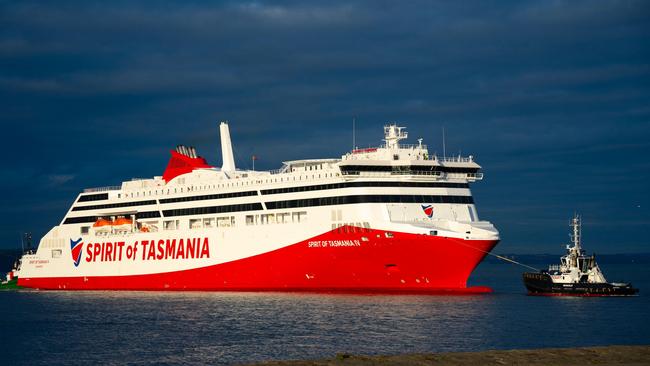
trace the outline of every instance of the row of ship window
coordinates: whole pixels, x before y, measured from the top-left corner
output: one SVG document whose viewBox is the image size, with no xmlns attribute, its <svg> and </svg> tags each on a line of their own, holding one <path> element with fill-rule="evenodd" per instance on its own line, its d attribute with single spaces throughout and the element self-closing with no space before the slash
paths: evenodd
<svg viewBox="0 0 650 366">
<path fill-rule="evenodd" d="M 306 186 L 281 188 L 262 190 L 261 193 L 265 195 L 272 194 L 278 194 L 299 192 L 321 190 L 340 189 L 344 188 L 363 187 L 406 187 L 429 188 L 469 188 L 469 184 L 465 183 L 435 182 L 393 182 L 369 181 L 367 182 L 348 182 Z"/>
<path fill-rule="evenodd" d="M 307 219 L 307 211 L 299 211 L 297 212 L 285 212 L 272 214 L 250 215 L 245 215 L 245 226 L 284 224 L 305 222 Z M 188 220 L 188 228 L 192 230 L 201 229 L 226 228 L 235 227 L 236 223 L 235 216 L 224 216 L 220 217 L 197 218 Z M 371 230 L 368 222 L 355 222 L 350 223 L 332 223 L 332 231 L 340 234 L 357 233 L 367 233 Z M 162 225 L 162 230 L 166 231 L 183 229 L 180 220 L 174 219 L 172 220 L 163 220 Z M 149 232 L 158 232 L 159 221 L 143 221 L 142 223 L 147 227 Z M 81 226 L 80 231 L 81 235 L 86 235 L 90 233 L 90 226 Z M 111 233 L 102 233 L 100 234 L 110 236 Z"/>
<path fill-rule="evenodd" d="M 307 211 L 299 211 L 297 212 L 287 212 L 270 214 L 246 215 L 244 221 L 246 226 L 255 225 L 264 225 L 277 224 L 296 223 L 305 222 L 307 215 Z M 215 228 L 218 227 L 234 227 L 236 224 L 235 216 L 226 216 L 224 217 L 188 219 L 188 225 L 189 229 Z M 171 230 L 180 229 L 180 220 L 163 220 L 163 230 Z"/>
<path fill-rule="evenodd" d="M 473 196 L 425 195 L 355 195 L 353 196 L 343 196 L 327 197 L 269 202 L 265 203 L 267 209 L 279 209 L 309 207 L 349 204 L 374 203 L 425 203 L 429 204 L 438 203 L 467 204 L 473 204 Z M 259 202 L 241 204 L 216 206 L 186 208 L 163 210 L 161 214 L 165 217 L 214 214 L 248 211 L 256 211 L 263 210 L 263 205 Z M 65 218 L 63 224 L 73 224 L 91 222 L 96 220 L 98 216 L 86 216 L 82 217 Z M 135 219 L 160 217 L 160 211 L 150 211 L 146 212 L 138 212 Z"/>
<path fill-rule="evenodd" d="M 352 172 L 423 172 L 427 171 L 430 172 L 437 171 L 435 172 L 456 173 L 477 173 L 480 168 L 456 167 L 450 167 L 433 165 L 392 165 L 388 166 L 374 165 L 346 165 L 339 167 L 343 173 Z"/>
<path fill-rule="evenodd" d="M 430 182 L 345 182 L 339 183 L 294 187 L 271 189 L 260 191 L 264 195 L 279 194 L 312 191 L 362 187 L 406 187 L 429 188 L 469 188 L 468 183 Z M 159 200 L 161 204 L 173 203 L 190 201 L 205 200 L 223 199 L 252 196 L 256 196 L 258 191 L 243 191 L 238 192 L 180 197 Z M 146 200 L 144 201 L 137 201 L 73 207 L 71 211 L 78 211 L 99 209 L 151 205 L 157 204 L 156 200 Z M 80 196 L 78 202 L 90 200 L 82 199 L 90 196 Z"/>
<path fill-rule="evenodd" d="M 246 225 L 266 225 L 273 224 L 294 223 L 298 223 L 306 221 L 307 212 L 303 211 L 299 212 L 289 212 L 273 214 L 250 215 L 246 215 L 245 220 Z"/>
<path fill-rule="evenodd" d="M 327 197 L 282 201 L 270 202 L 266 202 L 267 209 L 278 209 L 304 207 L 324 206 L 348 204 L 373 203 L 429 203 L 427 204 L 437 203 L 473 204 L 473 200 L 472 196 L 452 196 L 446 195 L 442 196 L 438 195 L 434 196 L 426 195 L 362 195 L 358 196 L 347 196 Z"/>
<path fill-rule="evenodd" d="M 420 165 L 406 166 L 348 165 L 340 167 L 342 173 L 346 175 L 362 172 L 387 172 L 400 173 L 411 172 L 415 173 L 420 172 L 432 172 L 465 173 L 472 174 L 478 172 L 479 168 L 469 168 L 434 166 L 418 166 Z M 169 188 L 158 190 L 139 191 L 128 193 L 124 193 L 124 198 L 142 197 L 163 194 L 172 194 L 188 192 L 199 190 L 219 188 L 226 188 L 244 186 L 248 186 L 252 184 L 287 182 L 292 181 L 299 181 L 303 180 L 303 175 L 299 175 L 297 180 L 296 176 L 284 178 L 276 178 L 245 181 L 238 181 L 225 184 L 182 187 Z M 108 199 L 108 193 L 80 195 L 78 202 L 87 202 Z M 311 174 L 312 179 L 328 178 L 340 175 L 337 173 L 326 173 L 322 174 Z M 280 193 L 301 191 L 299 186 Z M 121 192 L 117 198 L 122 198 Z M 304 176 L 306 180 L 310 176 Z M 292 171 L 297 171 L 293 168 Z"/>
<path fill-rule="evenodd" d="M 244 221 L 246 226 L 255 225 L 260 225 L 283 224 L 304 222 L 307 217 L 307 211 L 299 211 L 297 212 L 286 212 L 270 214 L 252 215 L 246 215 Z M 219 217 L 213 217 L 189 219 L 187 223 L 189 229 L 200 229 L 227 228 L 236 226 L 236 220 L 235 216 L 223 216 Z M 183 229 L 180 219 L 176 219 L 162 221 L 162 231 Z M 152 221 L 145 220 L 138 223 L 138 226 L 146 227 L 148 232 L 157 232 L 160 223 L 158 220 Z M 86 235 L 90 233 L 90 226 L 81 226 L 80 231 L 81 235 Z M 104 232 L 95 234 L 99 235 L 107 235 L 116 234 L 113 232 Z M 124 234 L 124 231 L 118 234 Z"/>
<path fill-rule="evenodd" d="M 238 181 L 236 180 L 230 183 L 215 185 L 201 185 L 183 186 L 171 188 L 166 188 L 151 190 L 138 191 L 126 193 L 119 193 L 117 198 L 132 198 L 161 195 L 166 194 L 166 195 L 173 194 L 205 190 L 219 188 L 232 188 L 249 186 L 266 183 L 276 183 L 302 181 L 307 181 L 315 179 L 331 178 L 339 176 L 339 173 L 322 173 L 324 174 L 301 175 L 284 178 L 278 178 Z"/>
</svg>

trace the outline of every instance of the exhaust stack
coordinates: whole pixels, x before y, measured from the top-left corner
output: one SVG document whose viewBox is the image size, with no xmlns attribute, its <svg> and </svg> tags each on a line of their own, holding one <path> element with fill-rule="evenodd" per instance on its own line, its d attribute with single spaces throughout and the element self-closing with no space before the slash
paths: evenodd
<svg viewBox="0 0 650 366">
<path fill-rule="evenodd" d="M 223 162 L 222 167 L 222 171 L 231 172 L 235 172 L 235 164 L 233 156 L 232 146 L 229 131 L 228 122 L 221 122 L 220 127 L 220 133 L 222 154 Z"/>
</svg>

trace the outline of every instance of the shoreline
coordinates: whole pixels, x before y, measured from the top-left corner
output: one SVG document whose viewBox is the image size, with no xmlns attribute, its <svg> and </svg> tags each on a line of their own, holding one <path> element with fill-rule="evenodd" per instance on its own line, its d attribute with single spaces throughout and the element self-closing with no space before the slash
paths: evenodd
<svg viewBox="0 0 650 366">
<path fill-rule="evenodd" d="M 569 366 L 591 364 L 597 364 L 603 366 L 628 365 L 648 365 L 650 358 L 650 345 L 626 346 L 611 346 L 562 348 L 548 348 L 524 350 L 495 350 L 472 352 L 453 352 L 425 353 L 383 356 L 367 356 L 342 353 L 332 357 L 313 360 L 299 360 L 269 361 L 247 364 L 261 366 L 298 366 L 309 365 L 313 366 L 336 365 L 419 365 L 423 366 L 430 365 L 444 366 L 477 365 L 540 365 Z"/>
</svg>

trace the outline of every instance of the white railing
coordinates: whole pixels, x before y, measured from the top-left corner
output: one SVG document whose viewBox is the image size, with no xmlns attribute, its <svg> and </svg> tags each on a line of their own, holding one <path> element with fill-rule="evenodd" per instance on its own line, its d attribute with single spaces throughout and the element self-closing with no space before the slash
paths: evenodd
<svg viewBox="0 0 650 366">
<path fill-rule="evenodd" d="M 279 169 L 270 170 L 269 172 L 271 175 L 287 173 L 289 171 L 289 167 L 287 166 L 285 166 Z"/>
<path fill-rule="evenodd" d="M 384 145 L 382 146 L 376 147 L 360 148 L 354 149 L 350 152 L 353 154 L 367 153 L 379 151 L 377 150 L 382 149 L 390 149 Z M 428 149 L 428 146 L 423 144 L 424 145 L 414 144 L 400 144 L 396 147 L 399 149 Z"/>
<path fill-rule="evenodd" d="M 427 145 L 411 144 L 400 144 L 399 143 L 398 148 L 403 149 L 414 149 L 419 148 L 424 149 L 428 149 Z"/>
<path fill-rule="evenodd" d="M 444 172 L 436 171 L 403 171 L 383 172 L 361 171 L 342 171 L 342 175 L 360 176 L 360 175 L 368 177 L 382 177 L 398 175 L 416 175 L 431 176 L 442 177 L 444 174 Z"/>
<path fill-rule="evenodd" d="M 440 171 L 412 171 L 407 171 L 378 172 L 368 171 L 343 171 L 341 175 L 348 176 L 380 177 L 409 175 L 420 176 L 429 176 L 441 178 L 445 177 L 447 178 L 458 179 L 481 180 L 483 179 L 483 173 L 448 173 Z"/>
<path fill-rule="evenodd" d="M 88 188 L 84 189 L 84 193 L 97 192 L 103 192 L 107 191 L 120 190 L 121 188 L 121 186 L 104 186 L 106 187 L 102 187 Z"/>
<path fill-rule="evenodd" d="M 438 157 L 437 159 L 442 162 L 473 162 L 474 160 L 473 156 L 470 155 L 469 157 L 456 156 L 454 157 Z"/>
</svg>

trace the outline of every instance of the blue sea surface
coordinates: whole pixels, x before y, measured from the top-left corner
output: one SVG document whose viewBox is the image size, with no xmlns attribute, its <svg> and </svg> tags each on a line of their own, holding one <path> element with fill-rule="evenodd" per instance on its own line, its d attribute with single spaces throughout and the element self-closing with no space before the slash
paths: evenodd
<svg viewBox="0 0 650 366">
<path fill-rule="evenodd" d="M 554 347 L 650 344 L 650 266 L 646 264 L 600 264 L 609 280 L 629 280 L 642 290 L 639 297 L 623 298 L 528 297 L 521 281 L 522 268 L 509 264 L 483 262 L 471 277 L 471 284 L 490 286 L 496 291 L 492 294 L 464 296 L 421 296 L 264 293 L 154 292 L 60 292 L 36 291 L 0 292 L 0 341 L 2 345 L 1 364 L 5 365 L 172 364 L 235 364 L 274 359 L 309 359 L 329 357 L 342 352 L 361 354 L 397 354 L 401 353 Z"/>
</svg>

